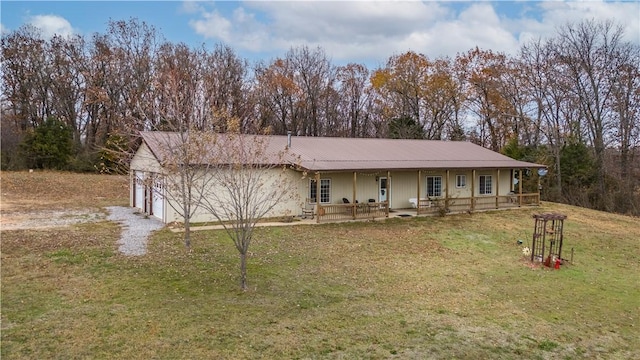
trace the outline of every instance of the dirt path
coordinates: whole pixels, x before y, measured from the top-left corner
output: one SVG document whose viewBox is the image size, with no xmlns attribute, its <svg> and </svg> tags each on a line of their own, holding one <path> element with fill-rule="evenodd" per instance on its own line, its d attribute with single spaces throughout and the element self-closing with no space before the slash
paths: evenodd
<svg viewBox="0 0 640 360">
<path fill-rule="evenodd" d="M 106 219 L 106 213 L 90 209 L 77 209 L 73 210 L 34 210 L 26 212 L 18 211 L 6 212 L 4 211 L 0 212 L 0 228 L 2 231 L 15 230 L 43 229 L 58 227 L 64 227 L 76 224 L 101 221 Z"/>
</svg>

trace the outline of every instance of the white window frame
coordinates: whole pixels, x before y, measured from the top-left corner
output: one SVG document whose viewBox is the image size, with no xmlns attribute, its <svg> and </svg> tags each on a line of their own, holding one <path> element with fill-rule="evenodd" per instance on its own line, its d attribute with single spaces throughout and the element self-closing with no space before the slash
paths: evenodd
<svg viewBox="0 0 640 360">
<path fill-rule="evenodd" d="M 493 186 L 492 188 L 493 180 L 493 176 L 491 175 L 479 175 L 479 194 L 482 195 L 493 195 Z"/>
<path fill-rule="evenodd" d="M 326 204 L 331 202 L 331 179 L 320 179 L 320 200 L 321 204 Z M 314 204 L 316 203 L 314 194 L 317 190 L 316 185 L 316 179 L 309 179 L 309 195 L 310 203 Z"/>
<path fill-rule="evenodd" d="M 466 188 L 466 175 L 462 174 L 458 174 L 457 176 L 456 174 L 456 188 Z"/>
<path fill-rule="evenodd" d="M 427 176 L 426 179 L 426 193 L 427 197 L 441 197 L 442 195 L 443 188 L 442 181 L 442 176 L 437 175 L 439 176 Z M 433 188 L 431 193 L 429 190 L 430 184 L 430 183 L 430 181 Z M 436 179 L 438 183 L 439 182 L 440 183 L 436 184 Z"/>
</svg>

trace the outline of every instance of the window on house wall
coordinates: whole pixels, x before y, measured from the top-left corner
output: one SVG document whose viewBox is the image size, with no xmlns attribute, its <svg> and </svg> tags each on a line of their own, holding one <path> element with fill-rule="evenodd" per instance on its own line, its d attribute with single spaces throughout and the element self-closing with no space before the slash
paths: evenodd
<svg viewBox="0 0 640 360">
<path fill-rule="evenodd" d="M 456 175 L 456 188 L 465 188 L 466 186 L 466 175 Z"/>
<path fill-rule="evenodd" d="M 480 175 L 479 178 L 479 194 L 482 195 L 487 195 L 492 194 L 492 176 L 490 175 Z"/>
<path fill-rule="evenodd" d="M 331 200 L 330 193 L 331 183 L 330 179 L 320 179 L 320 203 L 329 203 Z M 316 180 L 310 178 L 309 193 L 309 197 L 312 202 L 316 202 L 317 195 L 317 191 Z"/>
<path fill-rule="evenodd" d="M 430 197 L 438 197 L 442 196 L 442 177 L 440 176 L 427 176 L 426 180 L 427 192 L 427 196 Z"/>
</svg>

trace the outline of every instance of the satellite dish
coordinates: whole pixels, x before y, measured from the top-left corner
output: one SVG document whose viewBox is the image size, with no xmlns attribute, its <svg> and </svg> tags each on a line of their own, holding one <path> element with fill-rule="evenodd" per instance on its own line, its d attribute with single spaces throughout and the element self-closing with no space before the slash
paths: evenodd
<svg viewBox="0 0 640 360">
<path fill-rule="evenodd" d="M 548 171 L 547 169 L 541 168 L 537 170 L 537 172 L 539 176 L 543 176 L 547 175 Z"/>
<path fill-rule="evenodd" d="M 513 181 L 513 185 L 517 185 L 519 182 L 520 181 L 516 178 L 514 178 Z"/>
</svg>

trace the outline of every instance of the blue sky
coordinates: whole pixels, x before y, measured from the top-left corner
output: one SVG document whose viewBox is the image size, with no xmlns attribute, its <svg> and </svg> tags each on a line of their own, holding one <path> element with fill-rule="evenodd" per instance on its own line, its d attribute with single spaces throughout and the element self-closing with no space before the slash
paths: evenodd
<svg viewBox="0 0 640 360">
<path fill-rule="evenodd" d="M 344 64 L 350 62 L 365 63 L 371 68 L 383 65 L 390 56 L 411 50 L 425 54 L 430 57 L 452 56 L 476 47 L 513 54 L 525 42 L 535 38 L 553 35 L 557 27 L 569 21 L 580 21 L 586 19 L 614 19 L 626 27 L 627 40 L 640 44 L 640 1 L 634 1 L 394 1 L 207 1 L 9 1 L 3 0 L 0 4 L 2 33 L 14 30 L 25 24 L 31 24 L 40 28 L 44 36 L 78 34 L 90 37 L 93 32 L 106 33 L 108 19 L 119 20 L 137 18 L 157 28 L 168 41 L 185 43 L 192 46 L 204 45 L 210 48 L 217 43 L 225 43 L 249 60 L 268 60 L 285 54 L 290 47 L 303 45 L 322 47 L 335 64 Z"/>
</svg>

